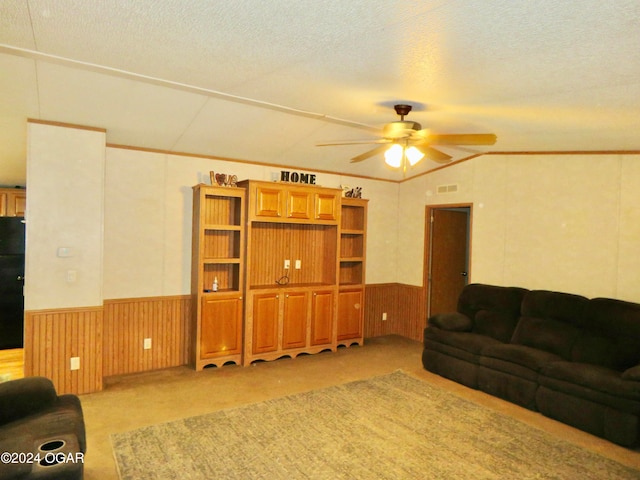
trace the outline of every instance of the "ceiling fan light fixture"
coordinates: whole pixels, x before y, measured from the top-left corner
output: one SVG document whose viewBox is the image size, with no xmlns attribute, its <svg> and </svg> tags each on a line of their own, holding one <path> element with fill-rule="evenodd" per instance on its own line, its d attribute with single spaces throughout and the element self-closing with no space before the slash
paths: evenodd
<svg viewBox="0 0 640 480">
<path fill-rule="evenodd" d="M 405 154 L 407 158 L 410 165 L 413 166 L 419 162 L 424 157 L 424 153 L 414 146 L 412 146 L 407 149 L 406 148 Z"/>
<path fill-rule="evenodd" d="M 386 164 L 394 168 L 399 168 L 401 165 L 404 152 L 402 151 L 404 150 L 402 146 L 398 144 L 394 144 L 386 151 L 384 155 Z"/>
</svg>

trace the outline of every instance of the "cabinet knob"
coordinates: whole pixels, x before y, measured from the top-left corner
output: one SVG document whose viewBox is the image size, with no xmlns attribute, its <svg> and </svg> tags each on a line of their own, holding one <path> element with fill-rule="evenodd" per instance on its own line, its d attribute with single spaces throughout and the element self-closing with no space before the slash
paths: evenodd
<svg viewBox="0 0 640 480">
<path fill-rule="evenodd" d="M 359 310 L 361 306 L 359 303 L 355 303 L 357 304 L 354 304 L 354 308 L 358 310 Z"/>
</svg>

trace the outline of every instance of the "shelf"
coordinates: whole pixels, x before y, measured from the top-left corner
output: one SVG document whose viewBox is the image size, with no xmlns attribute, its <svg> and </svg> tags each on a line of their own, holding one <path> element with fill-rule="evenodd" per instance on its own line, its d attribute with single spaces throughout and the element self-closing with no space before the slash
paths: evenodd
<svg viewBox="0 0 640 480">
<path fill-rule="evenodd" d="M 342 228 L 341 230 L 341 234 L 344 235 L 364 235 L 365 231 L 360 229 L 348 229 Z"/>
<path fill-rule="evenodd" d="M 219 258 L 204 258 L 202 261 L 203 264 L 240 264 L 242 259 L 238 258 L 229 258 L 221 257 Z"/>
<path fill-rule="evenodd" d="M 220 224 L 207 224 L 202 226 L 203 230 L 207 231 L 207 230 L 230 231 L 240 231 L 242 230 L 242 226 L 238 225 Z"/>
<path fill-rule="evenodd" d="M 340 263 L 339 280 L 339 285 L 350 284 L 359 284 L 363 283 L 363 261 L 342 261 L 342 259 Z"/>
<path fill-rule="evenodd" d="M 365 258 L 361 257 L 341 257 L 340 260 L 341 263 L 352 263 L 363 262 Z"/>
<path fill-rule="evenodd" d="M 333 283 L 317 283 L 290 283 L 283 285 L 279 285 L 275 283 L 266 285 L 255 285 L 249 286 L 249 290 L 262 290 L 285 289 L 292 289 L 315 288 L 333 287 L 336 285 Z"/>
<path fill-rule="evenodd" d="M 241 292 L 237 289 L 230 288 L 226 288 L 224 289 L 217 289 L 219 290 L 215 292 L 211 292 L 203 291 L 202 293 L 202 297 L 206 297 L 225 296 L 229 294 L 238 294 Z"/>
</svg>

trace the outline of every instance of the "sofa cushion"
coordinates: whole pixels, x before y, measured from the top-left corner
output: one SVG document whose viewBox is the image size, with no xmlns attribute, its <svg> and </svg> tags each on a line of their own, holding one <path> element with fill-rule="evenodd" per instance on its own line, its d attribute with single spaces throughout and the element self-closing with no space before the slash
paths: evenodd
<svg viewBox="0 0 640 480">
<path fill-rule="evenodd" d="M 435 327 L 430 327 L 425 330 L 424 335 L 425 347 L 438 349 L 436 344 L 446 345 L 478 356 L 486 346 L 500 343 L 494 338 L 470 332 L 457 332 L 445 331 Z"/>
<path fill-rule="evenodd" d="M 640 305 L 624 301 L 606 298 L 598 298 L 590 300 L 585 317 L 580 321 L 583 332 L 572 349 L 571 357 L 573 361 L 598 365 L 617 370 L 622 372 L 640 363 Z"/>
<path fill-rule="evenodd" d="M 540 290 L 528 292 L 523 299 L 522 308 L 522 315 L 514 332 L 511 342 L 543 350 L 558 355 L 568 360 L 575 342 L 582 330 L 578 326 L 583 320 L 588 302 L 587 298 L 577 295 Z"/>
<path fill-rule="evenodd" d="M 623 379 L 620 372 L 601 366 L 582 363 L 561 361 L 550 363 L 544 366 L 540 372 L 540 383 L 568 393 L 576 394 L 594 401 L 605 403 L 602 399 L 606 397 L 617 397 L 621 399 L 628 399 L 638 403 L 638 412 L 640 412 L 640 382 Z M 569 384 L 585 388 L 567 390 Z M 563 384 L 551 380 L 558 380 L 564 382 L 564 387 L 558 387 Z M 615 403 L 610 406 L 620 406 Z M 594 393 L 584 393 L 590 391 Z"/>
<path fill-rule="evenodd" d="M 627 369 L 622 375 L 623 380 L 629 380 L 640 381 L 640 365 Z"/>
<path fill-rule="evenodd" d="M 516 287 L 505 287 L 480 284 L 469 284 L 463 289 L 458 300 L 458 311 L 473 320 L 473 332 L 491 337 L 506 343 L 510 339 L 518 319 L 522 299 L 528 290 Z"/>
<path fill-rule="evenodd" d="M 448 331 L 469 331 L 472 329 L 473 323 L 471 319 L 465 315 L 457 312 L 453 312 L 449 313 L 436 314 L 428 319 L 429 326 L 433 326 Z"/>
<path fill-rule="evenodd" d="M 525 294 L 522 302 L 521 313 L 524 317 L 545 318 L 554 319 L 561 322 L 570 324 L 579 325 L 584 317 L 590 300 L 583 296 L 573 294 L 549 291 L 547 290 L 533 290 Z"/>
<path fill-rule="evenodd" d="M 526 378 L 533 379 L 537 379 L 537 373 L 548 363 L 562 360 L 562 357 L 546 351 L 540 350 L 526 346 L 513 344 L 497 344 L 488 346 L 482 350 L 482 357 L 480 360 L 480 364 L 508 373 L 525 376 Z"/>
<path fill-rule="evenodd" d="M 605 367 L 619 371 L 623 371 L 638 362 L 638 355 L 640 348 L 632 338 L 609 338 L 603 335 L 599 335 L 586 331 L 579 335 L 572 349 L 570 357 L 572 361 L 580 363 L 586 363 Z"/>
<path fill-rule="evenodd" d="M 577 338 L 581 333 L 580 329 L 570 324 L 552 319 L 544 318 L 522 317 L 519 321 L 512 340 L 512 343 L 526 346 L 558 355 L 565 359 L 569 359 L 572 348 Z"/>
</svg>

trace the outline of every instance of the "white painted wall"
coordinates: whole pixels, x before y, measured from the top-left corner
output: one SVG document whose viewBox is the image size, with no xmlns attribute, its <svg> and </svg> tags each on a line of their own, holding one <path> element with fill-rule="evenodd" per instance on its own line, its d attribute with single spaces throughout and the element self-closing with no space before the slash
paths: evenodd
<svg viewBox="0 0 640 480">
<path fill-rule="evenodd" d="M 33 310 L 72 307 L 94 306 L 102 304 L 103 242 L 103 195 L 105 136 L 103 132 L 28 123 L 28 138 L 27 179 L 28 185 L 26 220 L 25 310 Z M 68 247 L 71 256 L 65 257 L 58 256 L 58 247 Z M 70 282 L 67 275 L 75 273 L 76 280 Z"/>
<path fill-rule="evenodd" d="M 272 172 L 279 173 L 280 169 L 190 156 L 170 155 L 115 148 L 106 148 L 105 200 L 104 299 L 188 294 L 190 290 L 192 199 L 192 186 L 200 182 L 209 183 L 209 171 L 234 174 L 240 179 L 271 180 Z M 343 184 L 362 187 L 366 198 L 370 198 L 367 280 L 370 284 L 395 281 L 396 276 L 397 198 L 398 184 L 322 173 L 317 173 L 316 184 L 337 189 Z"/>
<path fill-rule="evenodd" d="M 473 203 L 471 281 L 566 291 L 590 296 L 606 296 L 640 302 L 640 155 L 498 155 L 480 157 L 400 184 L 318 173 L 317 183 L 327 187 L 362 186 L 364 198 L 370 198 L 367 253 L 367 284 L 394 282 L 422 286 L 424 255 L 425 205 Z M 25 298 L 27 310 L 101 305 L 103 299 L 187 294 L 190 290 L 191 221 L 192 185 L 209 182 L 209 170 L 235 174 L 241 179 L 269 180 L 279 168 L 199 158 L 105 147 L 104 132 L 29 123 L 28 142 L 27 260 Z M 458 184 L 456 194 L 436 194 L 437 185 Z M 71 247 L 74 255 L 65 259 L 55 255 L 58 247 Z M 68 270 L 76 270 L 77 282 L 69 283 L 66 279 Z"/>
<path fill-rule="evenodd" d="M 473 203 L 471 281 L 504 285 L 514 285 L 535 289 L 549 289 L 581 294 L 589 297 L 604 296 L 640 302 L 640 156 L 622 155 L 497 155 L 480 157 L 402 184 L 400 190 L 400 205 L 414 204 L 400 210 L 401 224 L 413 225 L 401 245 L 399 270 L 405 283 L 421 285 L 424 256 L 424 209 L 427 204 Z M 437 185 L 458 183 L 458 194 L 435 194 Z M 414 224 L 420 216 L 420 225 Z"/>
</svg>

